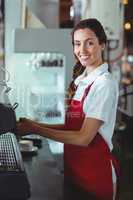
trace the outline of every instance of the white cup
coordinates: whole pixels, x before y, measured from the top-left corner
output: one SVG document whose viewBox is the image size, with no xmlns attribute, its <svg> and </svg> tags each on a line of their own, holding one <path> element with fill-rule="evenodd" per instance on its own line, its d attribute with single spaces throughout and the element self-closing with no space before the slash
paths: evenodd
<svg viewBox="0 0 133 200">
<path fill-rule="evenodd" d="M 19 141 L 20 149 L 23 151 L 32 151 L 33 147 L 33 141 L 27 140 L 21 140 Z"/>
</svg>

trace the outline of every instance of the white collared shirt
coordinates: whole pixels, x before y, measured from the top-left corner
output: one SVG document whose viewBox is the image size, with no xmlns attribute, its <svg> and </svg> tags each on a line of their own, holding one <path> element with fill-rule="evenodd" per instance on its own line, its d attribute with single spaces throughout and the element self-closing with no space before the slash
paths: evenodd
<svg viewBox="0 0 133 200">
<path fill-rule="evenodd" d="M 112 140 L 114 129 L 116 117 L 116 113 L 118 100 L 119 91 L 118 86 L 118 82 L 116 81 L 108 70 L 108 65 L 109 64 L 105 63 L 100 66 L 92 71 L 86 76 L 85 75 L 86 71 L 75 80 L 75 83 L 78 87 L 74 96 L 74 99 L 80 101 L 82 98 L 85 90 L 87 86 L 93 83 L 89 92 L 87 96 L 84 101 L 83 108 L 84 114 L 85 112 L 85 117 L 93 118 L 101 120 L 104 122 L 101 127 L 100 126 L 99 132 L 105 140 L 107 143 L 111 151 L 113 149 Z"/>
</svg>

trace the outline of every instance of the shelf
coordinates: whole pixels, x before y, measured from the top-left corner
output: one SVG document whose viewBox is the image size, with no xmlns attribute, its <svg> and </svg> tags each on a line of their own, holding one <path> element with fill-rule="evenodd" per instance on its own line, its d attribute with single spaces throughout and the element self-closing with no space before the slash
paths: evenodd
<svg viewBox="0 0 133 200">
<path fill-rule="evenodd" d="M 38 122 L 42 123 L 55 124 L 64 124 L 64 118 L 62 117 L 56 117 L 54 118 L 43 118 L 45 119 Z"/>
<path fill-rule="evenodd" d="M 39 95 L 41 94 L 44 95 L 42 94 L 46 95 L 50 94 L 51 96 L 52 94 L 55 95 L 53 94 L 60 95 L 64 95 L 65 93 L 63 89 L 63 91 L 59 91 L 59 89 L 55 86 L 51 87 L 53 86 L 49 86 L 52 88 L 49 90 L 47 90 L 43 87 L 32 87 L 31 89 L 31 93 L 34 94 L 38 95 L 37 94 Z"/>
<path fill-rule="evenodd" d="M 131 110 L 129 110 L 118 107 L 118 110 L 124 114 L 130 117 L 132 117 L 133 115 L 133 111 Z"/>
<path fill-rule="evenodd" d="M 64 66 L 62 67 L 50 66 L 46 66 L 44 67 L 40 67 L 36 68 L 36 71 L 45 70 L 62 70 L 63 71 L 64 70 Z"/>
<path fill-rule="evenodd" d="M 43 67 L 35 68 L 34 72 L 37 72 L 35 73 L 40 72 L 48 72 L 49 73 L 50 72 L 51 74 L 51 71 L 55 73 L 62 73 L 60 72 L 64 73 L 64 68 L 66 67 L 57 67 L 51 66 L 53 67 Z"/>
</svg>

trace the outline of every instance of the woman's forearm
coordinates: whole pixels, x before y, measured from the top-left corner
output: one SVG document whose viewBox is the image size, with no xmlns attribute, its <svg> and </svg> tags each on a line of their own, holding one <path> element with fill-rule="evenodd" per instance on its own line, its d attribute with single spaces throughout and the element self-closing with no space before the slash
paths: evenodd
<svg viewBox="0 0 133 200">
<path fill-rule="evenodd" d="M 36 122 L 36 124 L 42 127 L 45 127 L 54 129 L 58 129 L 62 130 L 65 126 L 64 124 L 52 124 L 40 123 Z"/>
<path fill-rule="evenodd" d="M 33 123 L 42 127 L 52 128 L 53 129 L 60 129 L 61 130 L 65 128 L 65 124 L 54 124 L 40 123 L 38 122 L 30 119 L 26 119 L 30 122 Z"/>
<path fill-rule="evenodd" d="M 44 124 L 40 124 L 37 122 L 23 118 L 18 122 L 17 126 L 18 132 L 22 131 L 22 135 L 26 134 L 27 133 L 32 133 L 38 134 L 47 138 L 49 138 L 63 143 L 70 144 L 85 146 L 89 146 L 88 145 L 93 139 L 97 133 L 100 127 L 103 122 L 99 120 L 91 118 L 86 118 L 83 123 L 82 128 L 81 126 L 80 130 L 75 130 L 55 129 L 49 126 L 49 128 Z M 56 128 L 61 126 L 59 126 L 57 124 Z"/>
<path fill-rule="evenodd" d="M 85 119 L 82 126 L 79 130 L 61 130 L 44 127 L 39 126 L 39 125 L 35 127 L 35 129 L 36 133 L 41 135 L 42 136 L 58 141 L 63 143 L 70 144 L 85 146 L 88 146 L 96 135 L 99 129 L 103 123 L 103 121 L 91 118 L 85 118 Z"/>
<path fill-rule="evenodd" d="M 83 137 L 81 137 L 80 131 L 71 131 L 65 130 L 61 131 L 63 130 L 58 130 L 50 128 L 44 127 L 37 125 L 35 129 L 35 132 L 40 135 L 54 140 L 60 142 L 68 144 L 72 144 L 77 145 L 86 146 L 86 145 L 83 140 Z"/>
</svg>

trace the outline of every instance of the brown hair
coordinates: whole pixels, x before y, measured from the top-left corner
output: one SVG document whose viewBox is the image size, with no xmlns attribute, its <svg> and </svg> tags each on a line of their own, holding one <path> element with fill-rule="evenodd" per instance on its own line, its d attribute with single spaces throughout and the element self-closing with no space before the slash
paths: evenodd
<svg viewBox="0 0 133 200">
<path fill-rule="evenodd" d="M 103 27 L 99 21 L 97 19 L 93 18 L 88 18 L 90 19 L 81 20 L 73 29 L 72 34 L 71 32 L 72 39 L 72 43 L 74 46 L 74 34 L 76 30 L 83 29 L 87 28 L 93 31 L 98 39 L 100 45 L 101 44 L 106 44 L 107 40 L 107 37 Z M 76 57 L 76 61 L 77 61 L 73 69 L 73 72 L 72 81 L 69 86 L 68 91 L 68 98 L 71 99 L 75 93 L 76 88 L 74 82 L 77 77 L 82 74 L 85 69 L 85 67 L 81 65 L 81 64 L 77 59 Z"/>
</svg>

